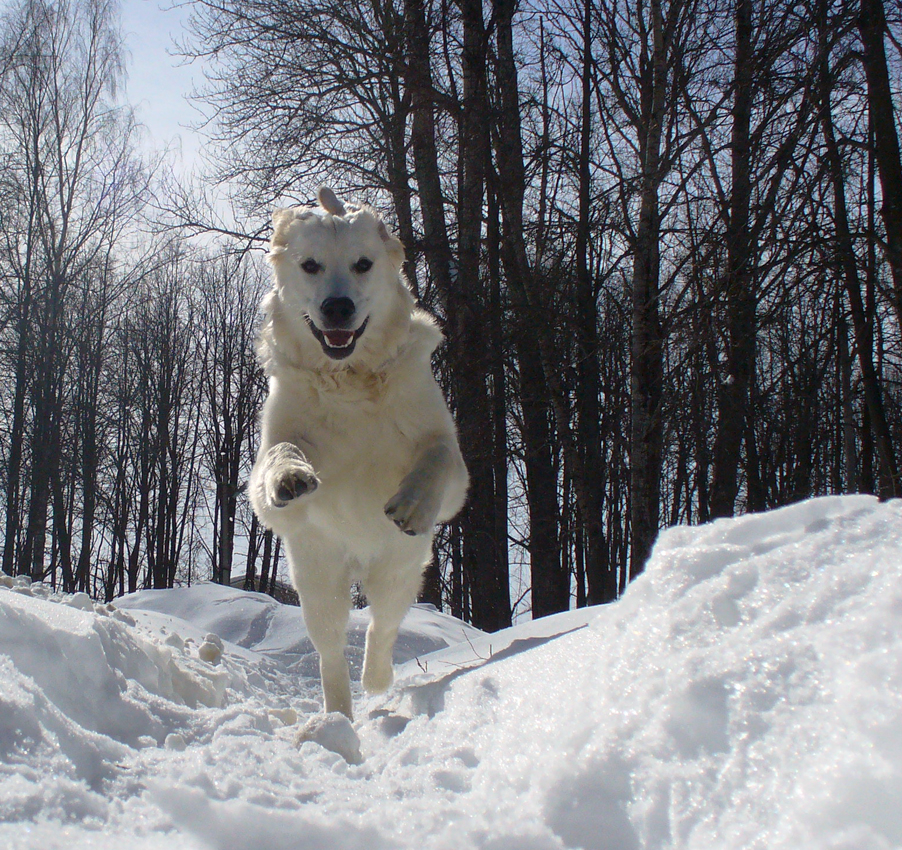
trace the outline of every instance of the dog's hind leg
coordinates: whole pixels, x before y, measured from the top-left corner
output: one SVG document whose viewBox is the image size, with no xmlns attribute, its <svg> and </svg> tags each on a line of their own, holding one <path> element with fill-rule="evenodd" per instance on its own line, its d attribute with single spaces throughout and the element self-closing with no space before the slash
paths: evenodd
<svg viewBox="0 0 902 850">
<path fill-rule="evenodd" d="M 367 629 L 362 681 L 365 691 L 372 694 L 384 692 L 391 686 L 393 679 L 392 655 L 400 624 L 411 605 L 415 602 L 421 583 L 421 570 L 414 568 L 399 573 L 389 570 L 374 571 L 362 585 L 370 607 L 371 621 Z"/>
</svg>

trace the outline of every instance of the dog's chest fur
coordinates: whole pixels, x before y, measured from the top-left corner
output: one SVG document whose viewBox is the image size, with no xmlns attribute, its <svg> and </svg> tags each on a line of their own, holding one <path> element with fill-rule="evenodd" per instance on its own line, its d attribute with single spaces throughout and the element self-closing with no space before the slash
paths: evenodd
<svg viewBox="0 0 902 850">
<path fill-rule="evenodd" d="M 389 383 L 388 371 L 362 372 L 350 369 L 325 372 L 302 372 L 298 384 L 324 422 L 337 424 L 336 419 L 346 423 L 349 418 L 354 419 L 382 416 Z"/>
<path fill-rule="evenodd" d="M 306 433 L 300 434 L 302 444 L 322 483 L 322 496 L 352 497 L 356 503 L 361 497 L 361 488 L 373 495 L 381 514 L 382 504 L 394 491 L 403 475 L 409 470 L 418 437 L 416 413 L 405 399 L 403 387 L 390 370 L 371 372 L 341 371 L 331 372 L 300 372 L 293 377 L 291 390 L 298 395 L 298 401 L 305 411 Z"/>
</svg>

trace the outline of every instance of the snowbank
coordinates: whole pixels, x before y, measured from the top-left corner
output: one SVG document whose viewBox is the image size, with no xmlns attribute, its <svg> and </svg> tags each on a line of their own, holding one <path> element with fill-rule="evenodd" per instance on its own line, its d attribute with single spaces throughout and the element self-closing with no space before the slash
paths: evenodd
<svg viewBox="0 0 902 850">
<path fill-rule="evenodd" d="M 668 848 L 874 848 L 902 847 L 902 503 L 879 504 L 866 496 L 808 501 L 783 510 L 662 533 L 647 569 L 619 603 L 603 608 L 575 611 L 486 636 L 430 609 L 416 608 L 404 625 L 395 687 L 380 699 L 357 696 L 354 728 L 328 717 L 309 722 L 320 706 L 315 661 L 299 612 L 261 596 L 210 585 L 133 595 L 112 610 L 77 600 L 53 601 L 42 588 L 0 589 L 0 846 L 23 848 L 80 847 L 278 849 L 367 848 L 526 850 Z M 358 663 L 367 614 L 355 612 L 349 656 Z"/>
</svg>

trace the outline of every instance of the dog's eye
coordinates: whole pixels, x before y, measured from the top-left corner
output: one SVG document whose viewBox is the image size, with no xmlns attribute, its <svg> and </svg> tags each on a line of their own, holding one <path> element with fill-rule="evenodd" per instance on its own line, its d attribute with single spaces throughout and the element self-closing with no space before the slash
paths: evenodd
<svg viewBox="0 0 902 850">
<path fill-rule="evenodd" d="M 370 270 L 373 264 L 371 260 L 365 257 L 361 257 L 352 267 L 355 272 L 362 274 Z"/>
<path fill-rule="evenodd" d="M 301 264 L 301 268 L 306 272 L 310 274 L 315 274 L 321 270 L 322 268 L 318 262 L 311 258 L 309 258 Z"/>
</svg>

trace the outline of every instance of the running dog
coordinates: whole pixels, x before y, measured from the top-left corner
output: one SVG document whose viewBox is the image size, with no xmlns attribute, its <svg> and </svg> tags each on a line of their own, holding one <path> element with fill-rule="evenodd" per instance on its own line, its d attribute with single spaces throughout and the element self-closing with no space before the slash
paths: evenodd
<svg viewBox="0 0 902 850">
<path fill-rule="evenodd" d="M 443 338 L 432 317 L 418 308 L 401 272 L 405 249 L 371 208 L 343 203 L 325 186 L 318 193 L 319 206 L 275 210 L 269 259 L 274 271 L 274 286 L 263 302 L 264 319 L 258 343 L 259 356 L 269 378 L 269 392 L 261 415 L 261 443 L 249 484 L 249 497 L 258 518 L 282 538 L 311 639 L 319 655 L 326 712 L 338 711 L 352 719 L 350 676 L 344 653 L 352 583 L 360 580 L 372 614 L 366 637 L 362 684 L 367 693 L 384 692 L 393 682 L 392 653 L 401 620 L 418 595 L 423 571 L 431 558 L 435 524 L 451 519 L 464 504 L 468 480 L 452 417 L 431 369 L 431 355 Z"/>
</svg>

